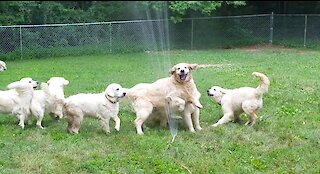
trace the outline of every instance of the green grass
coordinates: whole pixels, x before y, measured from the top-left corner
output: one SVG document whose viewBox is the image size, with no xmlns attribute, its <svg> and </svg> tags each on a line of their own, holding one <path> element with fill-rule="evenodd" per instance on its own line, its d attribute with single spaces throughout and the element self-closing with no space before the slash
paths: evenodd
<svg viewBox="0 0 320 174">
<path fill-rule="evenodd" d="M 319 102 L 320 52 L 294 49 L 286 50 L 259 50 L 251 51 L 235 49 L 227 50 L 191 51 L 172 51 L 168 53 L 150 53 L 110 54 L 98 56 L 61 57 L 57 58 L 14 61 L 7 61 L 8 70 L 0 74 L 0 89 L 6 89 L 7 84 L 23 77 L 30 77 L 41 82 L 46 81 L 53 76 L 62 76 L 69 80 L 70 84 L 64 88 L 66 97 L 81 92 L 101 92 L 109 84 L 115 82 L 127 88 L 142 82 L 152 82 L 159 78 L 168 77 L 170 66 L 180 62 L 213 64 L 228 63 L 235 64 L 231 67 L 199 69 L 193 72 L 193 76 L 199 90 L 202 94 L 201 101 L 204 107 L 201 111 L 200 120 L 203 130 L 193 134 L 180 125 L 178 135 L 174 143 L 170 143 L 171 135 L 169 130 L 152 127 L 145 130 L 143 136 L 137 136 L 133 122 L 135 117 L 127 101 L 121 101 L 120 108 L 121 129 L 119 133 L 113 129 L 109 135 L 105 135 L 98 120 L 88 118 L 84 120 L 78 135 L 69 135 L 66 131 L 67 124 L 65 120 L 55 121 L 46 115 L 43 124 L 47 129 L 41 130 L 35 127 L 35 119 L 32 125 L 26 125 L 25 130 L 19 129 L 16 118 L 8 115 L 0 115 L 0 173 L 189 173 L 188 170 L 194 173 L 319 173 L 320 169 L 320 131 Z M 264 97 L 264 107 L 259 113 L 259 122 L 251 128 L 237 123 L 229 123 L 217 128 L 209 127 L 222 116 L 221 108 L 206 95 L 206 90 L 214 85 L 230 88 L 245 86 L 257 87 L 259 80 L 250 75 L 254 71 L 264 72 L 270 79 L 271 83 L 269 91 Z M 246 121 L 247 117 L 243 114 L 242 121 Z M 110 126 L 115 127 L 112 121 Z"/>
</svg>

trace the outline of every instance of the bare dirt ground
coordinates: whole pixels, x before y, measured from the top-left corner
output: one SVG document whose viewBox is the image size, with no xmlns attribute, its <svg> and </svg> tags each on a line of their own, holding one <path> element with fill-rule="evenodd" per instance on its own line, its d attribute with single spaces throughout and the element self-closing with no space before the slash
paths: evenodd
<svg viewBox="0 0 320 174">
<path fill-rule="evenodd" d="M 315 50 L 311 50 L 295 48 L 289 48 L 282 46 L 278 45 L 264 44 L 259 44 L 255 45 L 246 46 L 240 47 L 235 49 L 238 49 L 246 51 L 253 52 L 261 50 L 267 50 L 284 51 L 294 51 L 303 54 L 319 54 L 320 52 L 320 51 Z"/>
<path fill-rule="evenodd" d="M 258 45 L 253 45 L 236 48 L 239 49 L 247 51 L 258 51 L 263 49 L 278 50 L 290 50 L 290 48 L 286 48 L 283 46 L 276 45 L 266 44 L 256 44 Z"/>
</svg>

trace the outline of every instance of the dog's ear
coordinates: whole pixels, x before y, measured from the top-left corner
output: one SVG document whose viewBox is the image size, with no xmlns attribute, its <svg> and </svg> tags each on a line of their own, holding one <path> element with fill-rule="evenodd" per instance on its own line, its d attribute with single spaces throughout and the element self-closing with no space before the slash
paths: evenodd
<svg viewBox="0 0 320 174">
<path fill-rule="evenodd" d="M 9 89 L 13 89 L 21 87 L 21 83 L 18 81 L 19 82 L 14 82 L 10 83 L 7 87 Z"/>
<path fill-rule="evenodd" d="M 170 69 L 170 74 L 173 75 L 176 71 L 176 67 L 175 66 Z"/>
<path fill-rule="evenodd" d="M 198 64 L 190 64 L 188 65 L 190 70 L 193 70 L 197 68 Z"/>
<path fill-rule="evenodd" d="M 220 92 L 223 96 L 224 95 L 227 93 L 227 90 L 226 90 L 222 88 L 221 87 Z"/>
<path fill-rule="evenodd" d="M 108 87 L 105 91 L 106 94 L 111 97 L 115 97 L 114 92 L 115 91 L 111 90 L 113 89 Z"/>
</svg>

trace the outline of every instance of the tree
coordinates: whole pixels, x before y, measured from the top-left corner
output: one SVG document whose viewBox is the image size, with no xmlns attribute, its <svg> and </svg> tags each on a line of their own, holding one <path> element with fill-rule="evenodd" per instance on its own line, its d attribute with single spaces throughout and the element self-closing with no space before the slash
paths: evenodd
<svg viewBox="0 0 320 174">
<path fill-rule="evenodd" d="M 220 7 L 224 4 L 236 6 L 241 6 L 246 5 L 245 1 L 155 1 L 157 2 L 151 1 L 145 1 L 147 2 L 143 2 L 143 4 L 151 7 L 158 10 L 161 9 L 165 8 L 169 8 L 172 12 L 173 13 L 170 18 L 175 22 L 180 22 L 182 19 L 188 12 L 193 11 L 199 11 L 203 14 L 209 15 L 215 10 Z"/>
</svg>

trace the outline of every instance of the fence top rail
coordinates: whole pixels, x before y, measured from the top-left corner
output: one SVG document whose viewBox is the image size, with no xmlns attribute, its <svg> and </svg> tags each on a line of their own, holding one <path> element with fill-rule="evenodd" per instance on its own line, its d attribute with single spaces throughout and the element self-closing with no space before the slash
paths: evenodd
<svg viewBox="0 0 320 174">
<path fill-rule="evenodd" d="M 0 28 L 24 28 L 43 27 L 52 27 L 71 26 L 80 26 L 93 25 L 97 25 L 110 24 L 108 25 L 115 24 L 134 23 L 151 22 L 155 22 L 166 21 L 170 19 L 158 19 L 156 20 L 140 20 L 122 21 L 102 22 L 83 23 L 61 24 L 53 24 L 33 25 L 20 25 L 4 26 L 0 26 Z M 229 16 L 222 16 L 208 17 L 188 18 L 182 18 L 182 20 L 193 20 L 210 19 L 214 19 L 233 18 L 240 18 L 257 17 L 261 17 L 273 15 L 270 13 L 270 14 L 266 14 L 250 15 Z M 275 16 L 320 16 L 320 14 L 273 14 Z"/>
<path fill-rule="evenodd" d="M 320 16 L 320 14 L 274 14 L 274 16 L 289 16 L 287 17 L 296 16 Z"/>
</svg>

